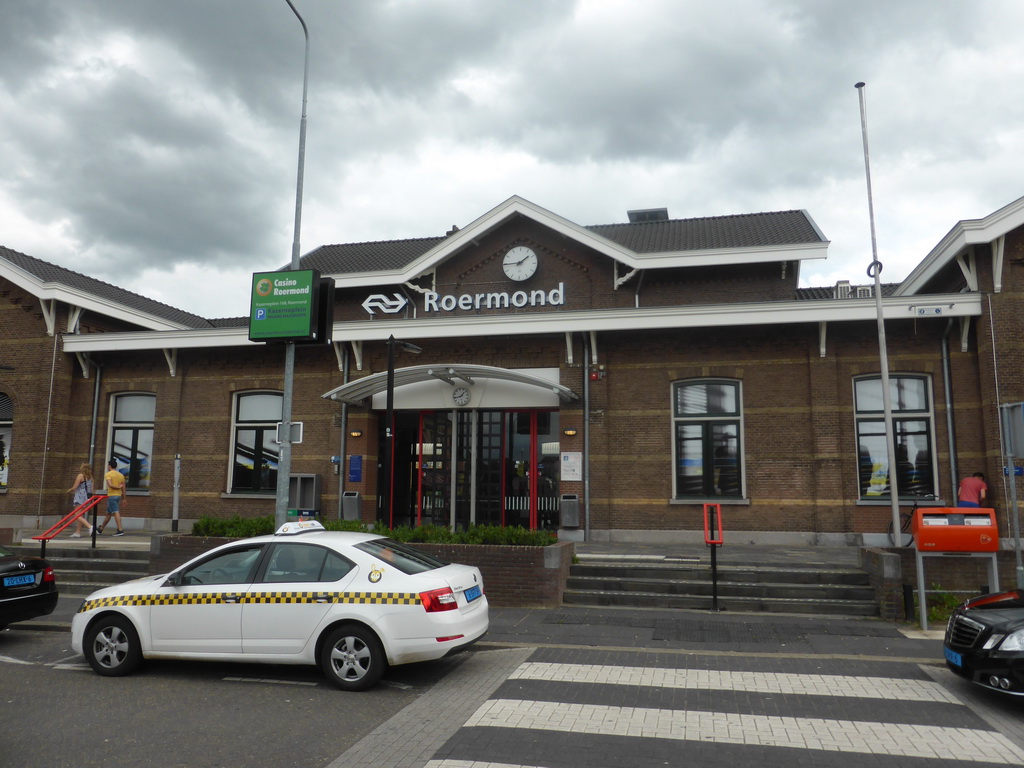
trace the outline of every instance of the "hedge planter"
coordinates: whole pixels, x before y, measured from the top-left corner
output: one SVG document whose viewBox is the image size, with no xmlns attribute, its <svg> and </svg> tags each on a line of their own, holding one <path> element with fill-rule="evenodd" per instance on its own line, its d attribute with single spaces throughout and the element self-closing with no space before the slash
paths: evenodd
<svg viewBox="0 0 1024 768">
<path fill-rule="evenodd" d="M 524 607 L 555 608 L 561 606 L 575 549 L 574 542 L 560 542 L 546 547 L 413 543 L 413 547 L 446 561 L 476 566 L 481 570 L 488 602 L 497 607 Z M 152 538 L 150 570 L 153 574 L 170 572 L 192 558 L 222 544 L 237 540 L 232 538 L 204 537 L 175 534 L 166 534 Z"/>
</svg>

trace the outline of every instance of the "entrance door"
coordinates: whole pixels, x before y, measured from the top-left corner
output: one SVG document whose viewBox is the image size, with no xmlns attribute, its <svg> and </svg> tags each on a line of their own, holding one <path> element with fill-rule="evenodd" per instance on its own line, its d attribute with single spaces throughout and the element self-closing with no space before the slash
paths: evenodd
<svg viewBox="0 0 1024 768">
<path fill-rule="evenodd" d="M 417 509 L 417 525 L 429 524 L 449 527 L 452 490 L 451 482 L 452 452 L 451 440 L 452 432 L 452 411 L 436 412 L 422 412 L 420 416 L 420 433 L 418 444 L 412 447 L 411 466 L 418 468 L 416 495 L 418 500 Z"/>
<path fill-rule="evenodd" d="M 516 411 L 506 413 L 503 445 L 505 449 L 504 525 L 518 525 L 531 529 L 556 529 L 558 521 L 558 474 L 560 454 L 558 427 L 559 413 L 550 411 Z"/>
<path fill-rule="evenodd" d="M 462 529 L 474 523 L 553 530 L 558 526 L 558 509 L 560 448 L 559 413 L 555 411 L 493 411 L 455 410 L 396 414 L 394 512 L 395 524 L 417 525 L 430 524 L 449 526 L 452 522 L 452 503 L 455 509 L 454 524 Z"/>
</svg>

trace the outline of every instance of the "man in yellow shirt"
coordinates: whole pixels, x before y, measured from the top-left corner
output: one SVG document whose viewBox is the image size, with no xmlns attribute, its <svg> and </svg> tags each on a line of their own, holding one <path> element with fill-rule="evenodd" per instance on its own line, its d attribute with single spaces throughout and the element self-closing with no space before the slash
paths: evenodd
<svg viewBox="0 0 1024 768">
<path fill-rule="evenodd" d="M 107 510 L 104 522 L 95 528 L 97 533 L 101 533 L 113 515 L 116 522 L 117 530 L 114 536 L 123 536 L 120 508 L 124 502 L 126 483 L 125 476 L 116 469 L 116 459 L 111 459 L 108 463 L 109 468 L 104 477 L 107 490 Z"/>
</svg>

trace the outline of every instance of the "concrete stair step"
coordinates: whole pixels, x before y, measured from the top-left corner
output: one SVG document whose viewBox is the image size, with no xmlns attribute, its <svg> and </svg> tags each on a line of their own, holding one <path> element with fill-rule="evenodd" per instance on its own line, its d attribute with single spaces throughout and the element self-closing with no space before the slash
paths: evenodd
<svg viewBox="0 0 1024 768">
<path fill-rule="evenodd" d="M 861 570 L 844 568 L 821 569 L 762 566 L 717 566 L 718 582 L 739 582 L 743 583 L 764 582 L 815 584 L 829 584 L 868 585 L 868 575 Z M 665 579 L 712 580 L 712 571 L 709 565 L 684 565 L 620 562 L 600 562 L 592 561 L 572 565 L 570 571 L 573 576 L 590 577 Z"/>
<path fill-rule="evenodd" d="M 762 597 L 724 596 L 719 593 L 718 604 L 720 610 L 747 612 L 760 612 L 847 616 L 877 616 L 878 608 L 874 600 L 869 601 L 834 599 L 801 599 L 782 597 Z M 570 605 L 600 607 L 636 607 L 649 608 L 710 610 L 712 606 L 711 596 L 687 595 L 670 595 L 655 593 L 585 590 L 567 590 L 564 596 L 564 603 Z"/>
<path fill-rule="evenodd" d="M 717 587 L 719 596 L 788 598 L 795 599 L 862 600 L 872 601 L 876 597 L 870 586 L 818 583 L 753 582 L 719 581 Z M 704 580 L 629 578 L 583 577 L 570 575 L 566 589 L 585 591 L 710 596 L 715 587 L 710 579 Z"/>
</svg>

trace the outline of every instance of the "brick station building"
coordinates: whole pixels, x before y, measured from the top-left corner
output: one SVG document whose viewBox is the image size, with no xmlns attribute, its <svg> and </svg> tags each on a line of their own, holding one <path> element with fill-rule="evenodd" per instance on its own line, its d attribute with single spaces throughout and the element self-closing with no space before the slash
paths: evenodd
<svg viewBox="0 0 1024 768">
<path fill-rule="evenodd" d="M 291 450 L 299 508 L 397 524 L 566 526 L 591 540 L 702 541 L 703 504 L 718 501 L 731 542 L 883 544 L 891 515 L 873 282 L 798 288 L 803 262 L 826 257 L 828 241 L 805 211 L 670 220 L 664 210 L 631 211 L 628 223 L 585 227 L 514 196 L 461 228 L 423 239 L 319 246 L 301 264 L 336 280 L 332 342 L 297 346 L 292 418 L 304 424 L 303 441 Z M 249 318 L 205 319 L 9 249 L 0 248 L 0 437 L 4 441 L 0 516 L 50 522 L 68 508 L 66 490 L 83 460 L 102 476 L 107 456 L 114 456 L 129 480 L 128 525 L 167 529 L 175 504 L 175 461 L 180 458 L 179 517 L 272 515 L 277 477 L 276 423 L 281 419 L 284 355 L 281 345 L 249 342 Z M 1009 530 L 1009 492 L 1001 470 L 999 404 L 1024 400 L 1022 305 L 1024 283 L 1024 197 L 984 218 L 958 222 L 901 284 L 883 284 L 899 493 L 908 506 L 913 494 L 935 494 L 934 505 L 954 505 L 958 477 L 980 470 L 988 475 L 1004 537 Z M 394 337 L 394 457 L 389 509 L 380 506 L 389 337 Z"/>
</svg>

